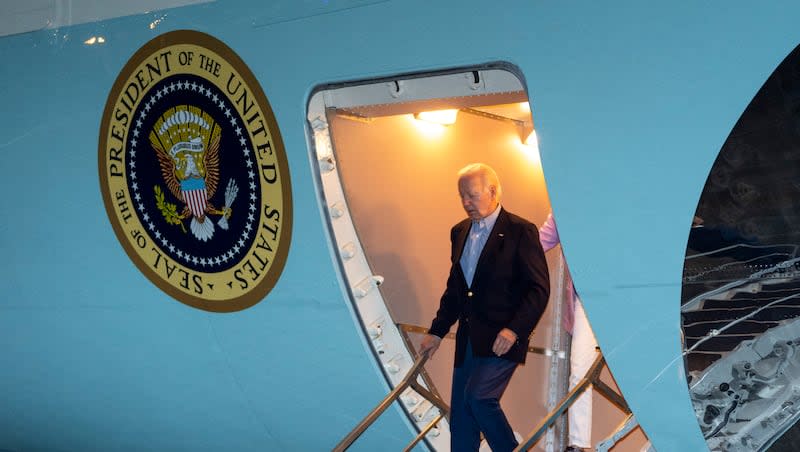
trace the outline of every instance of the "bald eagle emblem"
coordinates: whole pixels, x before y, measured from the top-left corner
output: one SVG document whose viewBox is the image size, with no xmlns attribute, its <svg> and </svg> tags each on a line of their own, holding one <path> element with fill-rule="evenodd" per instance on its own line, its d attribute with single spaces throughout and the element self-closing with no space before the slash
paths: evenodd
<svg viewBox="0 0 800 452">
<path fill-rule="evenodd" d="M 233 179 L 229 180 L 225 192 L 224 206 L 219 210 L 210 201 L 216 193 L 220 179 L 219 152 L 221 128 L 209 114 L 196 107 L 188 105 L 180 105 L 167 109 L 155 123 L 149 135 L 149 141 L 158 158 L 162 178 L 171 194 L 184 205 L 179 212 L 176 205 L 167 202 L 160 187 L 155 186 L 156 204 L 167 222 L 179 226 L 185 233 L 184 221 L 189 219 L 189 229 L 195 238 L 204 242 L 210 240 L 214 236 L 215 226 L 209 215 L 219 215 L 218 226 L 224 230 L 228 230 L 228 220 L 232 214 L 232 204 L 238 192 L 238 187 Z"/>
</svg>

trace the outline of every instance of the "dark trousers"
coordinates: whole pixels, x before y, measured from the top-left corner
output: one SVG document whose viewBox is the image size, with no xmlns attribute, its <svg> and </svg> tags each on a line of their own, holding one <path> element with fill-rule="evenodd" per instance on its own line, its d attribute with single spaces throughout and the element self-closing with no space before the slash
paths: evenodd
<svg viewBox="0 0 800 452">
<path fill-rule="evenodd" d="M 480 433 L 482 432 L 493 452 L 502 452 L 511 451 L 518 445 L 511 428 L 500 406 L 499 402 L 517 366 L 517 363 L 496 357 L 474 357 L 471 346 L 468 342 L 465 360 L 461 367 L 454 368 L 452 388 L 450 430 L 451 428 L 451 452 L 467 452 L 478 451 L 480 443 Z"/>
</svg>

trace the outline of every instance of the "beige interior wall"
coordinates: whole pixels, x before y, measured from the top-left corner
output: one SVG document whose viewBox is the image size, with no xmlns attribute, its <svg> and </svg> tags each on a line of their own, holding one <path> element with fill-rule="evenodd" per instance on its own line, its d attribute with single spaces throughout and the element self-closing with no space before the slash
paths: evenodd
<svg viewBox="0 0 800 452">
<path fill-rule="evenodd" d="M 368 123 L 332 116 L 330 121 L 337 162 L 352 217 L 373 272 L 386 278 L 381 290 L 395 321 L 428 327 L 434 315 L 449 272 L 449 228 L 465 217 L 457 192 L 456 172 L 466 164 L 480 161 L 494 167 L 500 178 L 503 189 L 502 205 L 508 210 L 524 217 L 538 225 L 544 221 L 550 209 L 543 173 L 537 156 L 521 142 L 519 132 L 514 124 L 460 112 L 456 124 L 446 127 L 422 123 L 407 115 L 378 118 Z M 527 364 L 517 370 L 501 403 L 514 429 L 524 436 L 546 415 L 547 379 L 550 358 L 530 353 Z M 453 341 L 443 341 L 439 351 L 426 367 L 444 399 L 449 401 L 454 347 Z M 624 416 L 600 396 L 596 396 L 593 441 L 597 442 L 607 436 Z M 533 335 L 532 345 L 549 348 L 551 316 L 549 308 Z M 548 253 L 551 270 L 551 284 L 555 285 L 557 255 Z M 640 433 L 638 439 L 632 438 L 630 450 L 637 450 L 644 441 Z M 628 447 L 616 447 L 621 451 Z"/>
</svg>

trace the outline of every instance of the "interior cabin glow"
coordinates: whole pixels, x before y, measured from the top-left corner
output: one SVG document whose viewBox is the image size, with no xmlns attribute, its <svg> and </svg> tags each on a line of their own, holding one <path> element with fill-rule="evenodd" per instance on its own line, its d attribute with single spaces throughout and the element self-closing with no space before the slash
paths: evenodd
<svg viewBox="0 0 800 452">
<path fill-rule="evenodd" d="M 442 125 L 451 125 L 455 123 L 457 118 L 458 109 L 448 109 L 446 110 L 428 111 L 417 113 L 413 116 L 419 120 Z"/>
</svg>

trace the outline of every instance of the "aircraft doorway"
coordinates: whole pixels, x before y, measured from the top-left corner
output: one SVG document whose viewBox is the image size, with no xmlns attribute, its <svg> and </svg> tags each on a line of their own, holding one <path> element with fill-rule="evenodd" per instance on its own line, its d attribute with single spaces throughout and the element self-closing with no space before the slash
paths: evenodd
<svg viewBox="0 0 800 452">
<path fill-rule="evenodd" d="M 414 360 L 396 324 L 428 327 L 437 310 L 450 267 L 450 228 L 465 217 L 457 192 L 457 170 L 470 163 L 483 162 L 497 170 L 503 190 L 502 206 L 540 226 L 551 212 L 526 90 L 518 77 L 504 68 L 479 68 L 432 75 L 383 79 L 360 85 L 342 85 L 318 90 L 310 101 L 308 119 L 313 139 L 314 161 L 335 254 L 346 290 L 366 341 L 392 387 L 404 377 Z M 548 309 L 533 334 L 530 345 L 539 352 L 529 353 L 526 365 L 517 369 L 501 403 L 512 427 L 524 436 L 566 392 L 567 364 L 563 358 L 567 338 L 560 323 L 560 300 L 565 289 L 560 251 L 546 253 L 551 277 L 551 297 Z M 444 400 L 449 401 L 455 341 L 445 339 L 435 357 L 425 365 L 430 379 Z M 401 399 L 411 421 L 421 428 L 439 411 L 411 393 Z M 438 450 L 449 450 L 449 430 L 444 420 L 439 429 L 427 435 L 428 444 Z M 624 417 L 612 408 L 603 432 L 610 432 Z M 556 431 L 539 448 L 565 444 Z M 415 349 L 422 335 L 409 334 Z M 425 112 L 437 112 L 443 118 L 425 118 Z"/>
</svg>

